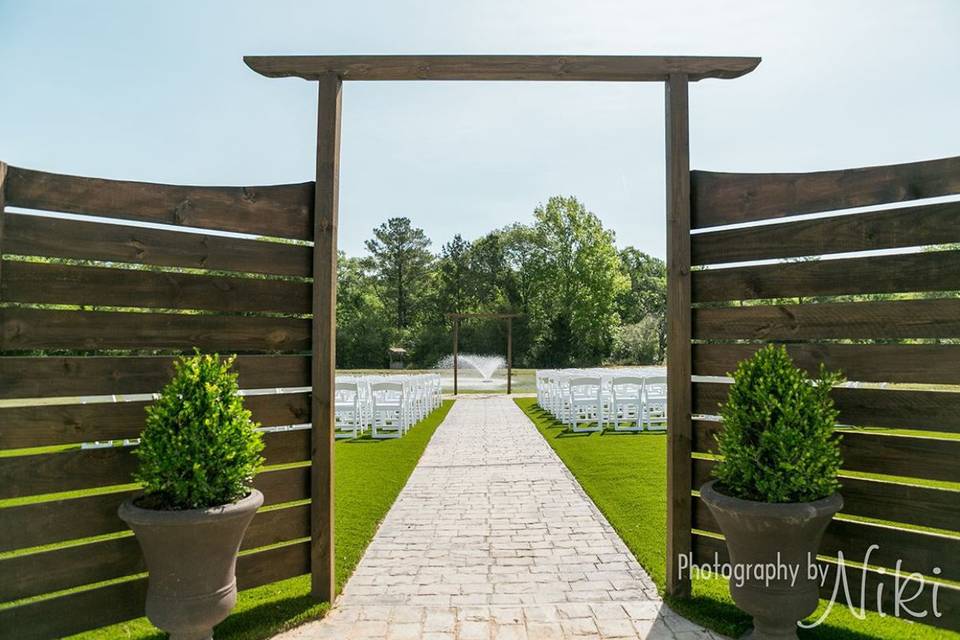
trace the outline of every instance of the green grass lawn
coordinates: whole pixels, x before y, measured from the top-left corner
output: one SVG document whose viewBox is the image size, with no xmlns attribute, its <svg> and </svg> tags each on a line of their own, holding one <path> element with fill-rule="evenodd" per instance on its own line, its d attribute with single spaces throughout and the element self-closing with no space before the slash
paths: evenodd
<svg viewBox="0 0 960 640">
<path fill-rule="evenodd" d="M 664 433 L 612 434 L 571 434 L 548 414 L 537 406 L 535 398 L 519 398 L 514 400 L 530 418 L 660 588 L 665 584 L 666 530 L 666 438 Z M 842 603 L 838 603 L 822 625 L 811 630 L 800 630 L 800 637 L 854 640 L 873 638 L 894 640 L 960 638 L 960 634 L 869 612 L 864 620 L 856 619 Z M 695 579 L 692 598 L 684 601 L 668 599 L 669 604 L 679 613 L 700 624 L 726 635 L 738 637 L 750 627 L 749 617 L 737 609 L 730 598 L 725 579 Z"/>
<path fill-rule="evenodd" d="M 453 401 L 445 401 L 440 407 L 401 438 L 393 440 L 373 440 L 367 437 L 355 440 L 339 440 L 335 446 L 335 541 L 337 590 L 341 589 L 355 568 L 379 525 L 409 477 L 432 435 L 453 405 Z M 314 602 L 309 596 L 310 576 L 301 576 L 240 592 L 235 612 L 215 629 L 218 640 L 258 640 L 326 613 L 330 604 Z M 126 639 L 157 639 L 166 637 L 143 618 L 79 634 L 71 638 L 89 640 Z"/>
</svg>

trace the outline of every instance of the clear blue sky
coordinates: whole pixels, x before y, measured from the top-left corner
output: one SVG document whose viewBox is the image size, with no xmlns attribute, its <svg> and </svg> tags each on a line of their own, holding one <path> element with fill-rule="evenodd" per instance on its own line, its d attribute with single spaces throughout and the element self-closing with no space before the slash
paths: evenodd
<svg viewBox="0 0 960 640">
<path fill-rule="evenodd" d="M 323 53 L 538 53 L 759 55 L 764 61 L 755 72 L 737 81 L 702 81 L 691 89 L 692 166 L 718 170 L 806 170 L 889 163 L 960 154 L 960 1 L 941 1 L 693 2 L 484 0 L 291 2 L 177 2 L 0 0 L 0 159 L 12 164 L 59 172 L 178 183 L 259 184 L 312 179 L 315 120 L 315 86 L 299 79 L 269 80 L 256 75 L 241 62 L 244 54 Z M 341 196 L 341 248 L 359 254 L 371 229 L 389 216 L 405 215 L 427 230 L 436 248 L 458 232 L 471 239 L 513 221 L 529 221 L 533 208 L 553 194 L 576 194 L 617 234 L 618 242 L 663 256 L 663 98 L 661 85 L 570 83 L 352 83 L 345 86 Z"/>
</svg>

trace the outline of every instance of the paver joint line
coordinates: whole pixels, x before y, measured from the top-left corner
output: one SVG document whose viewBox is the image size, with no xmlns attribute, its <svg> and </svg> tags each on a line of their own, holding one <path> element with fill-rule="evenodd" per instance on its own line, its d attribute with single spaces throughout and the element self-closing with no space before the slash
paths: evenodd
<svg viewBox="0 0 960 640">
<path fill-rule="evenodd" d="M 413 473 L 388 513 L 332 611 L 326 617 L 275 636 L 275 640 L 337 639 L 460 640 L 607 638 L 717 639 L 721 637 L 681 618 L 663 604 L 652 581 L 541 435 L 510 398 L 495 396 L 459 399 L 433 436 Z"/>
</svg>

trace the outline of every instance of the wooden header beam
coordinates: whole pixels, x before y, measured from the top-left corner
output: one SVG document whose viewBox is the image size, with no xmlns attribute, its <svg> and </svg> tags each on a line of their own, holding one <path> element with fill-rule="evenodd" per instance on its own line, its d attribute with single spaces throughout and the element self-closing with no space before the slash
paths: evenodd
<svg viewBox="0 0 960 640">
<path fill-rule="evenodd" d="M 441 81 L 595 81 L 618 82 L 667 81 L 670 75 L 681 74 L 691 82 L 707 78 L 730 79 L 740 77 L 755 69 L 762 59 L 757 57 L 678 56 L 534 55 L 354 55 L 332 56 L 291 55 L 287 56 L 245 56 L 244 61 L 253 70 L 267 77 L 298 77 L 313 81 L 332 73 L 344 81 L 405 81 L 418 80 Z"/>
</svg>

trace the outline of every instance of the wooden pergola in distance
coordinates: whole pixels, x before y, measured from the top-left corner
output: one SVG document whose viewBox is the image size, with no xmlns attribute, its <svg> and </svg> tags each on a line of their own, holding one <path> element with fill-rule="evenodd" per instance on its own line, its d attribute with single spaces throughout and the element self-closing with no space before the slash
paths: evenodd
<svg viewBox="0 0 960 640">
<path fill-rule="evenodd" d="M 467 318 L 504 319 L 507 321 L 507 345 L 506 349 L 507 371 L 507 394 L 512 393 L 512 322 L 513 318 L 519 317 L 523 314 L 511 313 L 489 313 L 479 312 L 477 313 L 448 313 L 447 317 L 453 320 L 454 324 L 453 331 L 453 361 L 454 395 L 458 395 L 458 365 L 459 343 L 459 329 L 461 320 Z"/>
<path fill-rule="evenodd" d="M 350 56 L 246 56 L 244 60 L 252 70 L 270 78 L 295 77 L 318 82 L 318 114 L 314 224 L 315 254 L 329 257 L 314 262 L 312 390 L 312 475 L 311 544 L 312 594 L 321 599 L 332 601 L 334 594 L 333 497 L 333 454 L 338 196 L 341 117 L 341 89 L 343 81 L 551 81 L 664 82 L 666 95 L 666 157 L 668 309 L 668 353 L 679 355 L 668 360 L 668 487 L 689 486 L 692 469 L 691 375 L 690 250 L 690 201 L 688 83 L 710 78 L 731 79 L 750 73 L 761 61 L 758 57 L 659 56 L 454 55 Z M 682 533 L 690 528 L 691 498 L 689 492 L 668 492 L 667 591 L 674 596 L 689 595 L 690 579 L 679 574 L 679 557 L 691 551 L 690 537 Z"/>
</svg>

